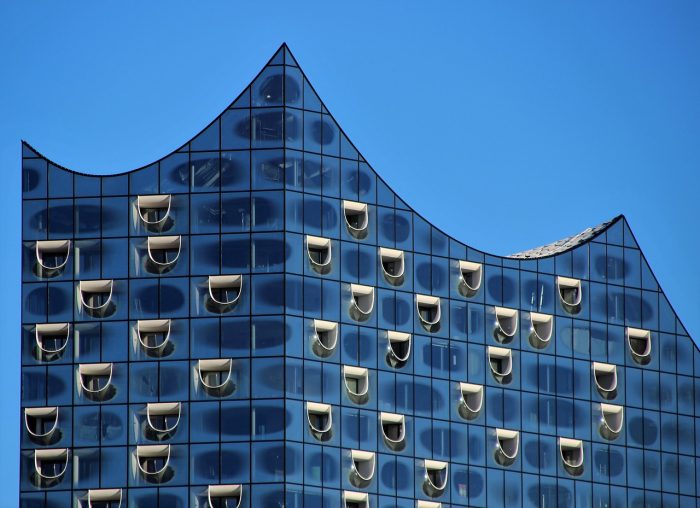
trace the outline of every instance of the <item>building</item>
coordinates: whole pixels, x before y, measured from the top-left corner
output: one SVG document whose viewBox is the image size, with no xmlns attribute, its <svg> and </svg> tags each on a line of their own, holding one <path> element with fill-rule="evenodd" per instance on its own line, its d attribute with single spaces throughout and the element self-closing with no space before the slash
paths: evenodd
<svg viewBox="0 0 700 508">
<path fill-rule="evenodd" d="M 700 506 L 696 486 L 700 467 L 700 354 L 670 306 L 622 216 L 556 243 L 506 257 L 486 254 L 445 235 L 395 195 L 356 150 L 321 101 L 285 45 L 227 110 L 181 148 L 145 168 L 106 177 L 68 171 L 23 144 L 23 234 L 21 466 L 21 507 L 342 507 L 351 508 L 487 506 Z"/>
</svg>

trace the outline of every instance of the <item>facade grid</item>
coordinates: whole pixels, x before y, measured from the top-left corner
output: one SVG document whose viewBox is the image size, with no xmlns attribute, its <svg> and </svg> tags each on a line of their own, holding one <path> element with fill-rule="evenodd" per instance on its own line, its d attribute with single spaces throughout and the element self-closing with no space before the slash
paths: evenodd
<svg viewBox="0 0 700 508">
<path fill-rule="evenodd" d="M 696 485 L 700 473 L 700 353 L 664 296 L 623 215 L 565 241 L 507 257 L 489 255 L 445 235 L 404 203 L 370 167 L 331 116 L 284 44 L 244 92 L 215 120 L 184 146 L 151 165 L 118 175 L 98 176 L 70 172 L 23 143 L 22 356 L 20 499 L 21 507 L 319 507 L 378 508 L 401 507 L 700 506 Z"/>
</svg>

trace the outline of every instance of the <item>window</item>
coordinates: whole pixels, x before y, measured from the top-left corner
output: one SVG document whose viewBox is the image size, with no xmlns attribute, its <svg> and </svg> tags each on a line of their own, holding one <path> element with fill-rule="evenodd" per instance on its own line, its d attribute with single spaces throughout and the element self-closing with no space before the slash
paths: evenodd
<svg viewBox="0 0 700 508">
<path fill-rule="evenodd" d="M 399 451 L 403 449 L 406 445 L 405 440 L 406 435 L 405 422 L 405 415 L 381 412 L 380 415 L 380 422 L 383 438 L 386 445 L 392 450 Z"/>
<path fill-rule="evenodd" d="M 515 461 L 517 457 L 519 448 L 519 432 L 517 431 L 504 429 L 496 429 L 496 444 L 497 446 L 495 456 L 496 462 L 501 465 L 506 466 L 512 465 Z"/>
<path fill-rule="evenodd" d="M 471 297 L 475 296 L 481 286 L 483 269 L 481 264 L 462 260 L 459 263 L 460 279 L 459 290 L 461 294 L 467 297 Z"/>
<path fill-rule="evenodd" d="M 170 271 L 174 266 L 180 256 L 181 248 L 181 236 L 152 236 L 147 238 L 147 244 L 148 260 L 147 267 L 150 272 L 160 274 Z"/>
<path fill-rule="evenodd" d="M 368 319 L 374 308 L 374 288 L 369 286 L 365 286 L 357 284 L 351 284 L 352 303 L 351 301 L 350 316 L 357 321 L 364 321 Z"/>
<path fill-rule="evenodd" d="M 122 501 L 122 490 L 117 488 L 118 489 L 90 489 L 87 494 L 88 508 L 120 508 Z"/>
<path fill-rule="evenodd" d="M 551 339 L 553 331 L 553 316 L 545 314 L 530 312 L 531 328 L 529 338 L 530 344 L 537 349 L 543 349 L 548 345 Z"/>
<path fill-rule="evenodd" d="M 96 401 L 104 401 L 114 396 L 115 390 L 111 383 L 113 372 L 113 363 L 96 363 L 94 364 L 80 364 L 78 368 L 78 375 L 80 384 L 79 388 L 79 392 L 87 398 Z"/>
<path fill-rule="evenodd" d="M 348 491 L 344 491 L 343 496 L 344 508 L 369 508 L 369 495 L 366 493 Z"/>
<path fill-rule="evenodd" d="M 416 508 L 442 508 L 442 503 L 433 501 L 419 500 L 417 500 L 416 504 Z"/>
<path fill-rule="evenodd" d="M 61 436 L 56 431 L 58 428 L 58 416 L 59 408 L 56 406 L 52 407 L 45 407 L 25 408 L 24 413 L 25 427 L 31 440 L 37 444 L 48 445 L 59 440 Z"/>
<path fill-rule="evenodd" d="M 181 413 L 181 402 L 166 402 L 164 403 L 148 403 L 146 407 L 146 419 L 147 427 L 145 430 L 145 435 L 151 439 L 160 441 L 172 437 L 174 434 L 180 421 Z"/>
<path fill-rule="evenodd" d="M 61 358 L 67 345 L 70 332 L 70 323 L 50 323 L 48 324 L 37 324 L 35 327 L 35 341 L 36 343 L 35 356 L 39 361 L 48 362 L 54 361 Z"/>
<path fill-rule="evenodd" d="M 68 263 L 70 248 L 71 244 L 70 240 L 47 240 L 36 242 L 36 257 L 37 263 L 36 274 L 40 277 L 46 278 L 53 277 L 59 274 Z"/>
<path fill-rule="evenodd" d="M 430 332 L 435 332 L 439 330 L 441 315 L 441 307 L 440 298 L 438 297 L 416 294 L 416 303 L 418 316 L 424 328 Z"/>
<path fill-rule="evenodd" d="M 39 449 L 34 451 L 34 465 L 37 477 L 37 483 L 42 487 L 49 487 L 60 483 L 67 468 L 68 464 L 68 449 L 64 448 L 60 449 Z"/>
<path fill-rule="evenodd" d="M 164 445 L 143 445 L 137 446 L 135 454 L 138 468 L 141 474 L 148 482 L 159 483 L 166 479 L 169 472 L 170 452 L 171 452 L 169 443 Z"/>
<path fill-rule="evenodd" d="M 360 488 L 365 488 L 370 484 L 374 476 L 376 463 L 376 457 L 374 452 L 363 451 L 359 450 L 351 450 L 351 466 L 350 481 L 353 486 Z"/>
<path fill-rule="evenodd" d="M 312 339 L 312 349 L 317 356 L 322 357 L 327 357 L 331 355 L 336 348 L 338 337 L 338 324 L 334 322 L 319 320 L 314 320 L 314 333 Z"/>
<path fill-rule="evenodd" d="M 577 439 L 559 438 L 559 446 L 561 459 L 564 467 L 567 472 L 572 475 L 577 476 L 583 473 L 584 457 L 583 442 Z"/>
<path fill-rule="evenodd" d="M 207 487 L 208 508 L 237 508 L 241 505 L 242 495 L 242 486 L 239 484 L 235 485 L 211 485 Z"/>
<path fill-rule="evenodd" d="M 320 274 L 326 274 L 330 271 L 332 258 L 331 243 L 331 239 L 307 235 L 306 239 L 307 249 L 307 254 L 313 269 Z"/>
<path fill-rule="evenodd" d="M 161 232 L 167 230 L 173 223 L 171 216 L 170 218 L 172 195 L 139 195 L 136 203 L 138 215 L 146 230 L 154 232 Z"/>
<path fill-rule="evenodd" d="M 461 416 L 467 420 L 474 420 L 479 414 L 483 405 L 484 395 L 483 386 L 475 384 L 460 382 L 460 399 L 459 412 Z"/>
<path fill-rule="evenodd" d="M 601 404 L 601 422 L 599 430 L 601 435 L 608 440 L 613 440 L 617 438 L 621 432 L 623 427 L 624 413 L 624 407 L 610 404 Z"/>
<path fill-rule="evenodd" d="M 397 331 L 387 331 L 388 346 L 387 359 L 387 363 L 394 368 L 400 368 L 404 366 L 410 357 L 411 347 L 411 334 Z"/>
<path fill-rule="evenodd" d="M 503 384 L 510 382 L 512 375 L 512 354 L 511 349 L 488 346 L 488 356 L 490 369 L 496 381 Z"/>
<path fill-rule="evenodd" d="M 595 384 L 600 395 L 605 399 L 614 399 L 617 394 L 617 386 L 618 382 L 617 377 L 617 370 L 615 365 L 597 362 L 593 362 L 593 373 Z"/>
<path fill-rule="evenodd" d="M 81 306 L 89 315 L 96 317 L 104 317 L 110 312 L 113 305 L 112 301 L 113 289 L 113 280 L 92 280 L 88 281 L 79 281 L 79 291 Z"/>
<path fill-rule="evenodd" d="M 204 391 L 211 396 L 220 397 L 229 395 L 235 390 L 235 386 L 232 380 L 232 359 L 199 359 L 197 367 L 199 381 Z"/>
<path fill-rule="evenodd" d="M 360 404 L 366 403 L 369 397 L 369 386 L 368 369 L 366 368 L 343 365 L 343 375 L 348 398 L 354 402 Z"/>
<path fill-rule="evenodd" d="M 367 204 L 344 200 L 343 203 L 343 210 L 346 226 L 349 233 L 354 237 L 361 240 L 367 236 L 368 228 L 368 208 Z"/>
<path fill-rule="evenodd" d="M 437 497 L 443 493 L 448 483 L 448 463 L 434 460 L 424 460 L 425 477 L 423 487 L 424 492 L 431 497 Z"/>
<path fill-rule="evenodd" d="M 651 331 L 628 327 L 626 331 L 628 346 L 633 359 L 638 363 L 642 365 L 648 364 L 651 359 Z"/>
<path fill-rule="evenodd" d="M 495 307 L 496 325 L 494 332 L 494 336 L 497 341 L 505 343 L 511 341 L 517 331 L 518 325 L 518 311 L 515 309 L 500 307 Z"/>
<path fill-rule="evenodd" d="M 174 349 L 170 342 L 171 324 L 171 319 L 157 319 L 155 320 L 141 320 L 137 321 L 135 332 L 142 348 L 148 356 L 157 357 L 165 356 Z"/>
<path fill-rule="evenodd" d="M 582 300 L 581 280 L 558 276 L 557 279 L 557 283 L 560 299 L 565 310 L 570 313 L 576 313 L 580 311 L 580 307 Z"/>
<path fill-rule="evenodd" d="M 208 277 L 209 299 L 207 305 L 210 311 L 215 312 L 227 312 L 233 308 L 241 296 L 243 277 L 242 275 L 212 275 Z"/>
<path fill-rule="evenodd" d="M 380 263 L 385 280 L 390 284 L 397 286 L 400 286 L 404 280 L 405 265 L 404 258 L 404 251 L 380 247 L 379 252 Z"/>
<path fill-rule="evenodd" d="M 306 403 L 307 414 L 307 418 L 310 430 L 313 436 L 320 441 L 326 441 L 331 438 L 332 422 L 332 407 L 328 404 L 309 402 Z"/>
</svg>

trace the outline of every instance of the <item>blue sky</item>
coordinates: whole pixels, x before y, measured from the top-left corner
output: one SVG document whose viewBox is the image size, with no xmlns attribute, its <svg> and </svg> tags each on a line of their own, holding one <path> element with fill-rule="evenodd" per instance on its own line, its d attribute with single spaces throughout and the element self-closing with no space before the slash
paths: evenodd
<svg viewBox="0 0 700 508">
<path fill-rule="evenodd" d="M 16 490 L 18 481 L 20 258 L 20 139 L 25 139 L 57 163 L 87 173 L 109 173 L 139 167 L 170 152 L 206 125 L 242 90 L 282 42 L 287 42 L 326 105 L 369 162 L 409 204 L 444 231 L 475 247 L 498 254 L 507 254 L 565 237 L 624 212 L 661 285 L 691 334 L 700 341 L 700 236 L 698 227 L 700 178 L 700 3 L 694 1 L 440 2 L 440 9 L 428 2 L 351 2 L 266 2 L 248 6 L 210 0 L 206 2 L 21 2 L 0 3 L 0 162 L 3 173 L 0 207 L 5 218 L 0 278 L 5 366 L 0 372 L 0 407 L 11 418 L 0 435 L 0 447 L 8 452 L 0 463 L 0 480 L 6 492 Z"/>
</svg>

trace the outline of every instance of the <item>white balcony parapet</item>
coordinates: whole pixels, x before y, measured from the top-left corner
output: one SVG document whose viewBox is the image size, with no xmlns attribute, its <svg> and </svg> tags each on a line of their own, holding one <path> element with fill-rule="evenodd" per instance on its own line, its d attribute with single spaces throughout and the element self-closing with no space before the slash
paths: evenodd
<svg viewBox="0 0 700 508">
<path fill-rule="evenodd" d="M 648 363 L 651 359 L 652 344 L 651 339 L 651 333 L 649 330 L 627 327 L 626 332 L 628 346 L 633 359 L 639 364 L 644 365 Z"/>
<path fill-rule="evenodd" d="M 533 312 L 530 312 L 531 329 L 530 336 L 530 342 L 535 348 L 540 349 L 544 348 L 550 343 L 553 332 L 554 319 L 552 315 Z"/>
<path fill-rule="evenodd" d="M 345 491 L 343 493 L 343 504 L 344 508 L 370 508 L 369 503 L 369 495 L 363 492 Z"/>
<path fill-rule="evenodd" d="M 38 266 L 37 275 L 44 277 L 52 277 L 56 275 L 64 269 L 68 262 L 70 254 L 71 240 L 38 240 L 35 245 L 35 253 Z"/>
<path fill-rule="evenodd" d="M 379 247 L 379 255 L 382 272 L 386 281 L 393 285 L 400 285 L 403 283 L 405 271 L 405 257 L 403 251 L 389 248 Z"/>
<path fill-rule="evenodd" d="M 375 291 L 373 287 L 356 284 L 351 284 L 351 302 L 350 313 L 353 318 L 358 321 L 363 321 L 369 318 L 374 308 L 375 298 Z"/>
<path fill-rule="evenodd" d="M 623 428 L 624 420 L 624 407 L 610 404 L 601 404 L 601 422 L 599 430 L 602 436 L 609 440 L 614 440 L 619 436 Z"/>
<path fill-rule="evenodd" d="M 119 508 L 122 504 L 122 490 L 119 488 L 114 488 L 110 489 L 89 489 L 87 495 L 87 508 Z"/>
<path fill-rule="evenodd" d="M 78 290 L 81 306 L 86 312 L 94 316 L 103 316 L 109 309 L 112 302 L 114 282 L 113 280 L 90 280 L 79 282 Z"/>
<path fill-rule="evenodd" d="M 368 206 L 366 203 L 362 203 L 345 200 L 343 202 L 343 214 L 345 219 L 345 223 L 348 231 L 353 237 L 360 239 L 366 237 L 369 223 L 368 212 Z"/>
<path fill-rule="evenodd" d="M 459 289 L 464 296 L 471 297 L 475 295 L 481 287 L 483 270 L 482 264 L 463 260 L 462 259 L 459 263 L 460 284 Z"/>
<path fill-rule="evenodd" d="M 561 459 L 565 469 L 569 474 L 577 476 L 583 472 L 584 460 L 584 456 L 583 441 L 576 439 L 572 439 L 560 437 L 559 440 L 559 446 Z"/>
<path fill-rule="evenodd" d="M 94 363 L 90 364 L 80 364 L 77 371 L 79 384 L 80 393 L 90 399 L 101 401 L 105 400 L 111 396 L 112 380 L 114 367 L 113 363 Z"/>
<path fill-rule="evenodd" d="M 41 444 L 49 444 L 53 439 L 55 433 L 58 429 L 59 417 L 59 406 L 52 406 L 50 407 L 33 407 L 24 409 L 24 418 L 25 428 L 31 440 Z"/>
<path fill-rule="evenodd" d="M 169 444 L 161 445 L 140 445 L 136 447 L 135 457 L 138 468 L 142 475 L 150 481 L 159 481 L 164 477 L 168 470 L 171 456 L 171 448 Z"/>
<path fill-rule="evenodd" d="M 510 342 L 517 332 L 519 320 L 519 313 L 517 309 L 506 308 L 502 307 L 495 307 L 495 317 L 496 315 L 495 331 L 494 335 L 499 342 Z"/>
<path fill-rule="evenodd" d="M 611 399 L 616 398 L 618 381 L 616 365 L 597 362 L 593 362 L 592 366 L 594 382 L 599 393 L 604 399 Z"/>
<path fill-rule="evenodd" d="M 496 461 L 503 466 L 508 466 L 514 463 L 517 457 L 519 449 L 519 431 L 498 428 L 500 429 L 496 429 Z"/>
<path fill-rule="evenodd" d="M 34 466 L 37 479 L 41 486 L 51 486 L 61 481 L 68 467 L 69 451 L 67 448 L 61 448 L 59 449 L 38 449 L 34 450 Z"/>
<path fill-rule="evenodd" d="M 489 366 L 495 379 L 501 383 L 507 382 L 512 372 L 513 367 L 512 352 L 510 349 L 497 347 L 489 346 L 488 351 Z"/>
<path fill-rule="evenodd" d="M 146 422 L 151 432 L 156 435 L 158 439 L 163 439 L 169 437 L 174 433 L 178 426 L 181 418 L 181 402 L 162 402 L 160 403 L 148 403 L 146 406 Z"/>
<path fill-rule="evenodd" d="M 434 501 L 421 500 L 417 500 L 416 503 L 416 508 L 442 508 L 442 503 Z"/>
<path fill-rule="evenodd" d="M 225 395 L 234 388 L 232 381 L 233 361 L 229 358 L 223 358 L 219 359 L 202 359 L 198 360 L 196 369 L 198 373 L 199 382 L 205 391 L 210 395 L 218 397 Z"/>
<path fill-rule="evenodd" d="M 582 299 L 582 289 L 580 280 L 576 279 L 559 276 L 557 278 L 557 285 L 560 299 L 565 309 L 570 312 L 574 312 L 581 305 Z"/>
<path fill-rule="evenodd" d="M 351 470 L 349 480 L 355 487 L 364 488 L 370 484 L 375 474 L 376 460 L 376 456 L 375 452 L 364 451 L 360 450 L 351 450 Z"/>
<path fill-rule="evenodd" d="M 483 406 L 484 396 L 484 390 L 482 385 L 461 382 L 459 383 L 460 395 L 460 399 L 459 412 L 462 417 L 468 420 L 472 420 L 477 418 Z"/>
<path fill-rule="evenodd" d="M 317 439 L 324 441 L 330 438 L 332 427 L 332 407 L 330 404 L 306 402 L 307 418 L 310 430 L 312 434 Z"/>
<path fill-rule="evenodd" d="M 178 261 L 181 251 L 182 243 L 181 236 L 151 236 L 147 238 L 147 248 L 149 267 L 154 273 L 165 273 L 173 268 Z"/>
<path fill-rule="evenodd" d="M 164 230 L 171 220 L 170 213 L 171 213 L 172 195 L 138 195 L 136 205 L 138 214 L 141 221 L 148 230 L 155 231 L 160 231 Z"/>
<path fill-rule="evenodd" d="M 330 271 L 332 259 L 332 243 L 330 239 L 321 237 L 306 235 L 306 241 L 307 255 L 312 266 L 315 271 L 322 274 L 326 274 Z"/>
<path fill-rule="evenodd" d="M 153 356 L 159 356 L 167 346 L 169 344 L 172 324 L 170 319 L 155 319 L 153 320 L 141 320 L 137 321 L 135 331 L 139 342 L 143 349 L 149 354 Z"/>
<path fill-rule="evenodd" d="M 345 365 L 343 367 L 343 376 L 347 394 L 349 399 L 356 403 L 361 404 L 365 403 L 368 399 L 369 391 L 369 372 L 367 368 Z"/>
<path fill-rule="evenodd" d="M 390 365 L 395 368 L 400 368 L 410 359 L 412 336 L 408 333 L 396 331 L 387 331 L 388 349 L 387 360 Z"/>
<path fill-rule="evenodd" d="M 243 287 L 243 275 L 238 274 L 236 275 L 210 275 L 208 278 L 208 287 L 210 303 L 210 307 L 214 310 L 220 312 L 224 312 L 228 311 L 237 303 L 241 296 Z"/>
<path fill-rule="evenodd" d="M 424 460 L 424 478 L 423 489 L 426 494 L 431 497 L 436 497 L 441 495 L 447 486 L 449 476 L 448 463 L 446 462 L 434 460 Z"/>
<path fill-rule="evenodd" d="M 441 317 L 441 305 L 440 298 L 435 296 L 416 294 L 415 298 L 416 302 L 417 313 L 423 327 L 428 331 L 433 332 L 439 329 Z"/>
<path fill-rule="evenodd" d="M 48 362 L 53 361 L 61 357 L 68 344 L 70 333 L 70 323 L 45 323 L 45 324 L 35 324 L 35 340 L 37 348 L 36 353 L 37 359 Z"/>
</svg>

